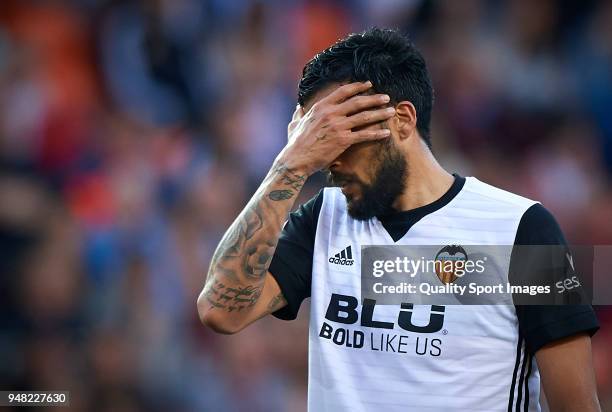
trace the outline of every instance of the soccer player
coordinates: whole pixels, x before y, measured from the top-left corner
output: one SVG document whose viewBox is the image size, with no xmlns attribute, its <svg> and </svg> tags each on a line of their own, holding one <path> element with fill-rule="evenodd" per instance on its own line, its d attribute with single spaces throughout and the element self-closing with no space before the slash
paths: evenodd
<svg viewBox="0 0 612 412">
<path fill-rule="evenodd" d="M 393 30 L 372 29 L 347 36 L 313 58 L 305 67 L 299 84 L 298 105 L 288 128 L 288 143 L 278 156 L 262 184 L 223 237 L 212 259 L 206 283 L 198 300 L 198 312 L 203 323 L 219 333 L 234 334 L 268 313 L 286 320 L 294 319 L 304 298 L 310 297 L 309 370 L 308 406 L 310 411 L 441 411 L 539 411 L 540 379 L 552 411 L 599 411 L 591 354 L 590 338 L 599 324 L 590 305 L 558 306 L 470 305 L 377 305 L 372 300 L 360 301 L 360 245 L 565 245 L 565 240 L 553 216 L 539 203 L 502 190 L 473 178 L 450 174 L 439 165 L 430 149 L 430 122 L 433 94 L 424 59 L 407 38 Z M 335 187 L 325 188 L 294 212 L 289 213 L 307 177 L 320 170 L 327 171 Z"/>
</svg>

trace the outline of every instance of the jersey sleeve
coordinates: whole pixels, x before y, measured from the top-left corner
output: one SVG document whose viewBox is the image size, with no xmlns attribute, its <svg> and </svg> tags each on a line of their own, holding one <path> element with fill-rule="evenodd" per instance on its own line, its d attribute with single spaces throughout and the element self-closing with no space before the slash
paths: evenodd
<svg viewBox="0 0 612 412">
<path fill-rule="evenodd" d="M 279 319 L 292 320 L 296 318 L 301 303 L 305 298 L 310 297 L 311 291 L 312 263 L 317 222 L 323 199 L 323 189 L 317 195 L 301 206 L 294 212 L 290 213 L 289 217 L 282 230 L 276 250 L 268 270 L 277 282 L 288 305 L 271 314 Z"/>
<path fill-rule="evenodd" d="M 515 244 L 519 246 L 536 245 L 540 248 L 545 245 L 552 246 L 559 245 L 565 247 L 543 249 L 547 252 L 529 252 L 530 248 L 520 248 L 523 252 L 518 254 L 513 251 L 510 267 L 510 274 L 518 272 L 545 274 L 546 283 L 564 278 L 573 270 L 564 252 L 559 253 L 560 250 L 568 250 L 566 241 L 560 227 L 551 213 L 540 204 L 535 204 L 524 213 L 518 227 Z M 591 305 L 587 304 L 571 304 L 563 303 L 552 305 L 516 305 L 520 334 L 524 337 L 527 349 L 532 353 L 551 342 L 580 333 L 587 333 L 592 336 L 599 328 L 598 321 Z"/>
</svg>

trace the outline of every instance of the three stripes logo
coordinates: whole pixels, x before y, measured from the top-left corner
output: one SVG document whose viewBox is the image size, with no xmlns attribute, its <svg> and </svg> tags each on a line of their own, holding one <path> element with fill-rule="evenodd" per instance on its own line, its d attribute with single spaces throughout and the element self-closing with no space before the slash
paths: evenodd
<svg viewBox="0 0 612 412">
<path fill-rule="evenodd" d="M 352 252 L 351 245 L 350 245 L 344 249 L 340 252 L 329 258 L 329 263 L 346 266 L 352 266 L 354 263 Z"/>
</svg>

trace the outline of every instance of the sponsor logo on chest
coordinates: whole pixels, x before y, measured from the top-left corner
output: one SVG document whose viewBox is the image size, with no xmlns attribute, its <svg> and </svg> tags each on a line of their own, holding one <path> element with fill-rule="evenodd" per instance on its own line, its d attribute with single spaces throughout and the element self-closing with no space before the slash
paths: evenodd
<svg viewBox="0 0 612 412">
<path fill-rule="evenodd" d="M 345 248 L 339 252 L 329 257 L 328 262 L 335 265 L 346 266 L 350 266 L 354 265 L 354 261 L 352 253 L 352 246 L 350 245 Z"/>
</svg>

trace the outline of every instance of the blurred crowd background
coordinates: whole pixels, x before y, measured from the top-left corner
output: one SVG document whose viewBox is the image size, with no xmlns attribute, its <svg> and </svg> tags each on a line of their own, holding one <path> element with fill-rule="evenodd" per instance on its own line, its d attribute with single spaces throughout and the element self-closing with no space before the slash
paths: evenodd
<svg viewBox="0 0 612 412">
<path fill-rule="evenodd" d="M 432 139 L 435 153 L 446 168 L 539 200 L 556 215 L 570 243 L 612 245 L 612 2 L 587 0 L 447 1 L 401 0 L 154 0 L 132 1 L 83 0 L 65 1 L 1 0 L 0 15 L 0 390 L 71 390 L 73 411 L 304 411 L 306 404 L 307 348 L 307 310 L 293 323 L 267 318 L 236 336 L 218 336 L 200 326 L 195 305 L 213 250 L 225 230 L 251 196 L 286 140 L 286 127 L 295 106 L 297 84 L 303 65 L 317 52 L 347 33 L 373 26 L 401 28 L 410 34 L 427 59 L 436 92 Z M 599 307 L 602 328 L 593 341 L 599 391 L 605 410 L 612 411 L 612 311 Z M 325 181 L 316 175 L 305 188 L 300 201 L 310 198 Z"/>
</svg>

